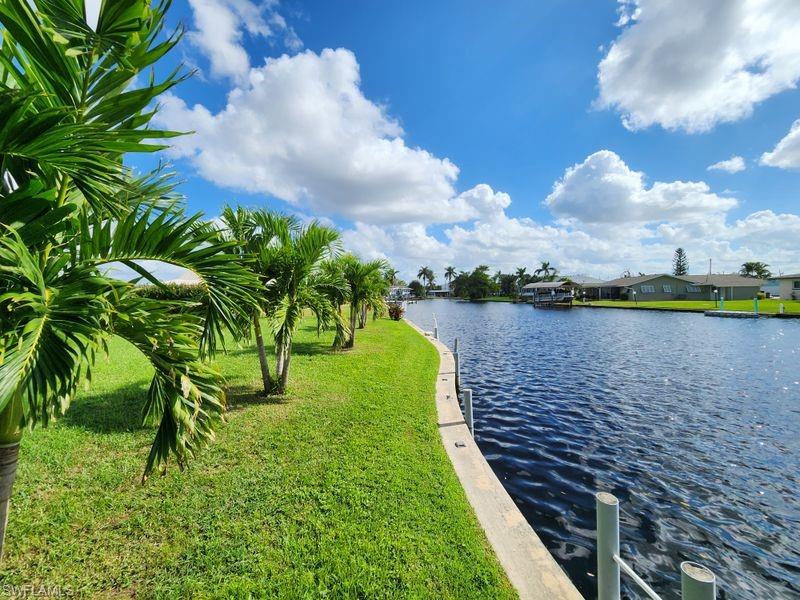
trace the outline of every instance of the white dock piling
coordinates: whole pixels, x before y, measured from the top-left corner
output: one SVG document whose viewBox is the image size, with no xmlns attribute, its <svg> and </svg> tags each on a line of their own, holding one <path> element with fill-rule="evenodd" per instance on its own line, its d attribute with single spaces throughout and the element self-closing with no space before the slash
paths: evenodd
<svg viewBox="0 0 800 600">
<path fill-rule="evenodd" d="M 716 579 L 713 572 L 707 568 L 694 562 L 686 561 L 681 563 L 680 567 L 681 573 L 681 580 L 682 600 L 714 600 L 716 596 Z"/>
<path fill-rule="evenodd" d="M 606 492 L 598 492 L 596 496 L 597 532 L 597 566 L 598 600 L 620 600 L 620 569 L 614 557 L 619 555 L 619 502 L 615 496 Z"/>
<path fill-rule="evenodd" d="M 474 437 L 474 426 L 473 411 L 472 394 L 472 390 L 466 388 L 463 392 L 463 396 L 465 416 L 465 420 L 469 430 L 472 436 Z"/>
</svg>

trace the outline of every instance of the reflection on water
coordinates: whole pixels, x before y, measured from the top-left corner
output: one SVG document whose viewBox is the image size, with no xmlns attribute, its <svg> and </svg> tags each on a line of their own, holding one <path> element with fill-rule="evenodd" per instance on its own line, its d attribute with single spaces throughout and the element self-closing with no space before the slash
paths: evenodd
<svg viewBox="0 0 800 600">
<path fill-rule="evenodd" d="M 705 318 L 701 315 L 601 309 L 543 310 L 524 305 L 433 300 L 408 306 L 407 316 L 425 329 L 432 330 L 432 312 L 437 316 L 440 338 L 450 346 L 459 337 L 463 386 L 473 388 L 476 434 L 481 450 L 530 523 L 585 596 L 595 597 L 594 492 L 609 491 L 621 498 L 622 554 L 664 598 L 677 598 L 679 583 L 678 566 L 683 559 L 701 562 L 716 572 L 723 598 L 800 598 L 800 321 L 770 319 L 750 320 Z"/>
</svg>

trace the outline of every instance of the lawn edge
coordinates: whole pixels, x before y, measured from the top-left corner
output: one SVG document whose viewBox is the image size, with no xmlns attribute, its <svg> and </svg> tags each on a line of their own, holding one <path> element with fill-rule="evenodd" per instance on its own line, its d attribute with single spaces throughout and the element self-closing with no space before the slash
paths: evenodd
<svg viewBox="0 0 800 600">
<path fill-rule="evenodd" d="M 438 426 L 442 443 L 469 502 L 498 560 L 512 585 L 523 600 L 578 600 L 583 598 L 533 530 L 491 468 L 472 437 L 463 418 L 456 394 L 453 355 L 446 345 L 425 332 L 409 319 L 404 321 L 437 349 L 440 358 L 436 386 L 436 402 Z"/>
</svg>

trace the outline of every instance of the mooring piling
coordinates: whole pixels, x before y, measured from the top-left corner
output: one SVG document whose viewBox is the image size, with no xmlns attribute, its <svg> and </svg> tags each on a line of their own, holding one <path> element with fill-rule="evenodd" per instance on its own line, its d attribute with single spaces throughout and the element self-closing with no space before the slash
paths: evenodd
<svg viewBox="0 0 800 600">
<path fill-rule="evenodd" d="M 473 414 L 472 389 L 464 389 L 463 392 L 463 396 L 465 419 L 467 425 L 471 435 L 474 437 L 474 423 Z"/>
<path fill-rule="evenodd" d="M 613 495 L 606 492 L 598 492 L 596 496 L 597 538 L 597 566 L 598 600 L 620 600 L 621 572 L 623 572 L 633 580 L 646 596 L 654 600 L 663 600 L 620 556 L 619 545 L 619 500 Z M 693 562 L 686 561 L 680 564 L 682 600 L 714 600 L 716 596 L 716 579 L 714 573 L 706 567 Z"/>
</svg>

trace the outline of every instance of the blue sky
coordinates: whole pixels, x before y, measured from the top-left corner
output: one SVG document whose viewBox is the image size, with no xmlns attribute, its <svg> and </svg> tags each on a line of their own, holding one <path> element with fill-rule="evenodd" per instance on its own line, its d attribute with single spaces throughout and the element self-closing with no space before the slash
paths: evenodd
<svg viewBox="0 0 800 600">
<path fill-rule="evenodd" d="M 800 219 L 796 202 L 800 177 L 800 129 L 790 129 L 800 115 L 800 7 L 790 0 L 595 0 L 480 2 L 329 2 L 230 0 L 176 0 L 170 18 L 190 31 L 163 69 L 180 60 L 198 68 L 198 74 L 167 97 L 159 119 L 166 125 L 199 133 L 178 143 L 170 158 L 183 176 L 190 208 L 215 216 L 224 201 L 270 207 L 334 221 L 343 230 L 347 246 L 365 257 L 386 256 L 408 276 L 424 263 L 439 271 L 448 263 L 465 270 L 483 262 L 504 271 L 549 260 L 566 272 L 615 277 L 622 271 L 668 271 L 675 246 L 686 246 L 693 270 L 732 270 L 746 260 L 765 260 L 777 271 L 800 271 Z"/>
</svg>

